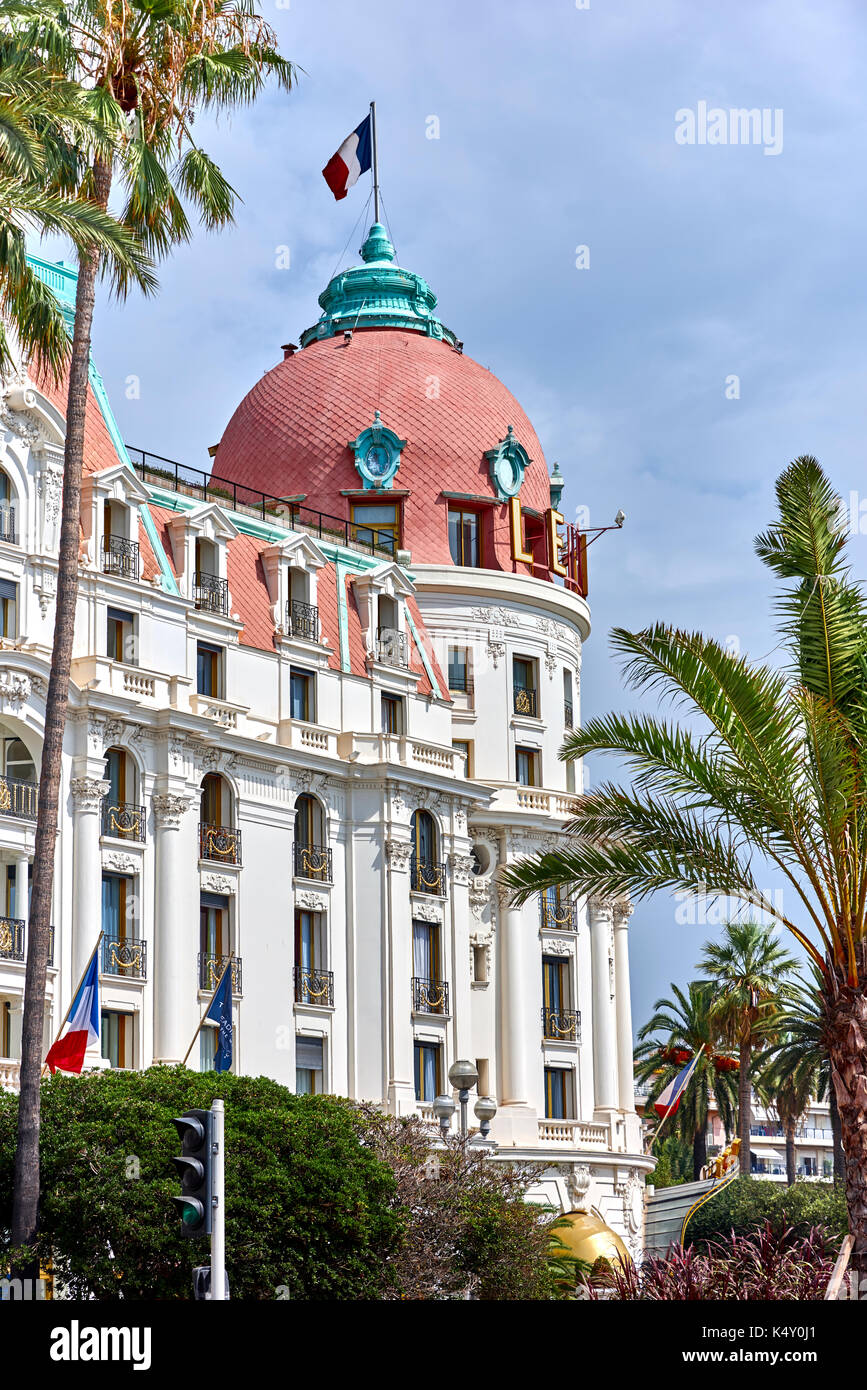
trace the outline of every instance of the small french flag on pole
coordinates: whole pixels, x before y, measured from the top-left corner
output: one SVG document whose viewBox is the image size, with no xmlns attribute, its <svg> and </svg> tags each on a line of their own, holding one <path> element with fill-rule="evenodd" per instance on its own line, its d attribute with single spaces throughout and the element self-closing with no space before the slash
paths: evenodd
<svg viewBox="0 0 867 1390">
<path fill-rule="evenodd" d="M 346 139 L 321 171 L 336 200 L 342 200 L 361 175 L 372 168 L 372 146 L 371 117 L 369 114 Z"/>
<path fill-rule="evenodd" d="M 68 1027 L 63 1037 L 56 1040 L 47 1054 L 46 1063 L 52 1073 L 59 1070 L 80 1074 L 88 1046 L 99 1041 L 100 1012 L 98 970 L 98 951 L 94 953 L 69 1012 Z"/>
<path fill-rule="evenodd" d="M 667 1113 L 675 1114 L 688 1084 L 691 1075 L 699 1058 L 695 1056 L 690 1061 L 664 1089 L 655 1101 L 654 1107 L 658 1115 L 664 1118 Z"/>
</svg>

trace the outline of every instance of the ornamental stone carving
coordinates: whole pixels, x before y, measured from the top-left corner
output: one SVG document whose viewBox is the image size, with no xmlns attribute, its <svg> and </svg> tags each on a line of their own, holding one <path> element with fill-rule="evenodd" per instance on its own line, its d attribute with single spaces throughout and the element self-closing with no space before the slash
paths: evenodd
<svg viewBox="0 0 867 1390">
<path fill-rule="evenodd" d="M 468 885 L 471 881 L 474 862 L 470 856 L 458 853 L 453 853 L 448 857 L 454 881 L 457 885 L 464 886 Z"/>
<path fill-rule="evenodd" d="M 38 676 L 33 676 L 26 672 L 16 671 L 5 668 L 0 671 L 0 701 L 9 705 L 15 710 L 29 702 L 32 694 L 41 694 L 44 688 L 44 682 Z"/>
<path fill-rule="evenodd" d="M 102 857 L 103 866 L 107 869 L 117 873 L 126 874 L 135 874 L 140 871 L 141 863 L 140 859 L 128 854 L 117 852 L 105 852 Z"/>
<path fill-rule="evenodd" d="M 204 891 L 222 895 L 233 895 L 236 891 L 236 880 L 228 875 L 212 873 L 203 873 L 201 877 L 201 887 Z"/>
<path fill-rule="evenodd" d="M 311 892 L 301 892 L 296 894 L 295 900 L 296 905 L 299 909 L 313 912 L 323 912 L 327 911 L 328 905 L 328 900 L 324 894 Z"/>
<path fill-rule="evenodd" d="M 182 816 L 190 806 L 192 799 L 188 796 L 171 793 L 158 793 L 153 796 L 153 807 L 158 827 L 175 830 L 179 829 Z"/>
<path fill-rule="evenodd" d="M 113 718 L 106 719 L 104 730 L 104 741 L 106 746 L 110 746 L 119 742 L 123 735 L 125 726 L 121 720 Z"/>
<path fill-rule="evenodd" d="M 441 924 L 443 920 L 443 909 L 440 903 L 422 899 L 413 894 L 411 909 L 412 917 L 417 920 L 434 924 Z"/>
<path fill-rule="evenodd" d="M 480 922 L 485 909 L 490 903 L 491 880 L 489 876 L 472 876 L 469 885 L 469 900 L 471 912 L 475 920 Z"/>
<path fill-rule="evenodd" d="M 591 1184 L 591 1173 L 589 1167 L 583 1164 L 565 1165 L 561 1170 L 564 1176 L 566 1193 L 571 1210 L 580 1211 L 585 1209 L 587 1197 Z"/>
<path fill-rule="evenodd" d="M 600 896 L 591 896 L 587 901 L 588 910 L 592 919 L 612 921 L 614 910 L 614 900 L 612 899 Z"/>
<path fill-rule="evenodd" d="M 392 871 L 404 873 L 409 871 L 412 854 L 412 845 L 408 842 L 389 839 L 386 842 L 386 855 L 389 867 Z"/>
<path fill-rule="evenodd" d="M 574 949 L 571 943 L 558 939 L 553 939 L 543 938 L 542 943 L 542 948 L 545 955 L 554 955 L 564 957 L 571 957 L 574 953 Z"/>
<path fill-rule="evenodd" d="M 492 664 L 494 670 L 498 669 L 500 660 L 504 658 L 505 654 L 505 645 L 503 641 L 488 640 L 487 647 L 487 654 Z"/>
<path fill-rule="evenodd" d="M 110 790 L 110 783 L 104 779 L 85 778 L 73 778 L 70 783 L 70 788 L 75 801 L 75 808 L 77 812 L 95 812 L 99 810 L 102 799 Z"/>
</svg>

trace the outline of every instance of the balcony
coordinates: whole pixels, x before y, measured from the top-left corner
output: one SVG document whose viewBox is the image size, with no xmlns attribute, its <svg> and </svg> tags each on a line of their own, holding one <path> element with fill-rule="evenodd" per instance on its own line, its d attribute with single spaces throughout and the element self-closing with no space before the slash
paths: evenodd
<svg viewBox="0 0 867 1390">
<path fill-rule="evenodd" d="M 0 540 L 13 544 L 17 544 L 17 539 L 15 521 L 15 512 L 14 508 L 8 505 L 0 505 Z"/>
<path fill-rule="evenodd" d="M 32 821 L 37 820 L 38 800 L 38 783 L 0 776 L 0 815 Z"/>
<path fill-rule="evenodd" d="M 333 971 L 308 970 L 295 965 L 294 970 L 295 1002 L 297 1003 L 329 1008 L 334 1008 Z"/>
<path fill-rule="evenodd" d="M 200 859 L 231 865 L 240 866 L 242 862 L 241 839 L 241 830 L 230 827 L 200 823 L 199 828 Z"/>
<path fill-rule="evenodd" d="M 555 1009 L 543 1007 L 541 1012 L 542 1018 L 543 1036 L 545 1040 L 577 1043 L 581 1042 L 580 1025 L 580 1014 L 577 1010 L 565 1009 Z"/>
<path fill-rule="evenodd" d="M 295 841 L 293 846 L 294 872 L 296 877 L 330 883 L 333 881 L 333 871 L 332 850 L 327 847 Z"/>
<path fill-rule="evenodd" d="M 286 629 L 291 636 L 315 642 L 319 641 L 319 606 L 296 600 L 289 600 L 286 606 Z"/>
<path fill-rule="evenodd" d="M 413 856 L 411 862 L 411 887 L 412 891 L 441 897 L 445 897 L 445 864 L 427 863 L 418 860 Z"/>
<path fill-rule="evenodd" d="M 541 925 L 543 929 L 573 932 L 577 930 L 577 907 L 575 903 L 567 902 L 551 902 L 543 893 L 540 897 L 540 909 Z"/>
<path fill-rule="evenodd" d="M 570 730 L 574 728 L 574 711 L 572 702 L 566 701 L 564 704 L 564 727 Z"/>
<path fill-rule="evenodd" d="M 230 957 L 226 955 L 221 956 L 204 953 L 198 953 L 198 977 L 200 990 L 213 993 L 229 963 Z M 242 962 L 240 958 L 234 957 L 231 962 L 232 982 L 232 994 L 237 995 L 242 995 Z"/>
<path fill-rule="evenodd" d="M 133 580 L 139 579 L 140 567 L 139 543 L 114 534 L 108 534 L 104 536 L 103 555 L 103 572 Z"/>
<path fill-rule="evenodd" d="M 104 802 L 102 808 L 102 835 L 144 843 L 146 836 L 146 814 L 144 806 L 121 802 L 110 804 Z"/>
<path fill-rule="evenodd" d="M 408 669 L 409 665 L 408 642 L 407 634 L 396 629 L 386 628 L 379 628 L 377 632 L 377 658 L 379 662 L 385 665 L 400 669 Z"/>
<path fill-rule="evenodd" d="M 25 920 L 2 917 L 0 921 L 0 959 L 23 962 L 25 958 L 24 949 Z"/>
<path fill-rule="evenodd" d="M 412 977 L 412 1008 L 414 1013 L 433 1014 L 446 1017 L 449 1013 L 449 987 L 447 982 L 421 977 Z"/>
<path fill-rule="evenodd" d="M 228 587 L 227 580 L 208 572 L 202 571 L 194 571 L 193 595 L 196 609 L 207 612 L 228 616 Z"/>
<path fill-rule="evenodd" d="M 103 974 L 143 980 L 147 979 L 147 942 L 133 938 L 121 939 L 104 935 L 102 943 L 102 961 L 101 968 Z"/>
<path fill-rule="evenodd" d="M 513 707 L 516 714 L 532 717 L 537 717 L 537 690 L 516 685 L 513 690 Z"/>
</svg>

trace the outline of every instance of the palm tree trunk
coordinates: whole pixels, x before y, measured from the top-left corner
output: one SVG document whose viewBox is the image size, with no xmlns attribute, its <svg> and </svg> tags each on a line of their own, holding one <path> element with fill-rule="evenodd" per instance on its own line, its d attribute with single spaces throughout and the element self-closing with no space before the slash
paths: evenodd
<svg viewBox="0 0 867 1390">
<path fill-rule="evenodd" d="M 796 1180 L 795 1126 L 795 1118 L 787 1118 L 785 1125 L 785 1141 L 787 1184 L 790 1187 L 794 1185 Z"/>
<path fill-rule="evenodd" d="M 830 1119 L 833 1141 L 833 1179 L 835 1184 L 842 1185 L 845 1181 L 845 1159 L 843 1149 L 840 1117 L 835 1088 L 832 1082 L 829 1087 L 829 1099 Z"/>
<path fill-rule="evenodd" d="M 693 1180 L 698 1181 L 701 1176 L 701 1171 L 707 1162 L 706 1128 L 703 1126 L 695 1132 L 693 1143 Z"/>
<path fill-rule="evenodd" d="M 740 1145 L 739 1156 L 741 1174 L 749 1177 L 751 1170 L 751 1150 L 750 1143 L 751 1113 L 751 1045 L 749 1039 L 741 1041 L 739 1053 L 739 1109 L 738 1118 Z"/>
<path fill-rule="evenodd" d="M 22 1032 L 19 1105 L 13 1193 L 12 1246 L 32 1250 L 37 1228 L 40 1185 L 39 1174 L 40 1080 L 43 1063 L 45 998 L 61 772 L 78 587 L 78 560 L 80 544 L 80 501 L 92 318 L 100 253 L 96 249 L 80 257 L 73 339 L 69 369 L 60 539 L 53 648 L 47 698 L 34 851 L 34 869 L 29 921 Z M 98 159 L 94 163 L 95 201 L 105 211 L 111 186 L 111 166 Z"/>
<path fill-rule="evenodd" d="M 832 978 L 828 987 L 827 1008 L 832 1085 L 835 1091 L 845 1160 L 845 1185 L 849 1230 L 855 1242 L 850 1266 L 860 1274 L 867 1274 L 867 1107 L 867 994 L 863 986 L 852 986 Z M 859 980 L 867 979 L 867 947 L 861 942 L 856 949 Z"/>
</svg>

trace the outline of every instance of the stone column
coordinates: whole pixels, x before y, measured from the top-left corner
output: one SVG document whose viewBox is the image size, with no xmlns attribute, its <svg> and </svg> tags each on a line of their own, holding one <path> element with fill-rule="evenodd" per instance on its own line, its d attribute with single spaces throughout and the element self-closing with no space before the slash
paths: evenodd
<svg viewBox="0 0 867 1390">
<path fill-rule="evenodd" d="M 611 994 L 610 942 L 613 917 L 613 904 L 609 899 L 591 898 L 588 902 L 591 952 L 592 998 L 592 1017 L 595 1109 L 610 1110 L 618 1108 L 616 1060 L 615 1012 Z"/>
<path fill-rule="evenodd" d="M 617 1045 L 618 1100 L 620 1109 L 630 1113 L 634 1112 L 634 1079 L 630 977 L 629 973 L 628 924 L 633 909 L 627 899 L 620 899 L 615 903 L 613 913 L 615 976 L 615 1002 Z"/>
<path fill-rule="evenodd" d="M 70 784 L 74 800 L 73 856 L 74 870 L 73 918 L 72 987 L 75 988 L 93 951 L 102 922 L 102 870 L 99 844 L 101 825 L 100 813 L 102 800 L 111 787 L 108 781 L 90 777 L 75 777 Z"/>
<path fill-rule="evenodd" d="M 529 968 L 529 947 L 533 955 L 538 955 L 538 939 L 529 931 L 522 908 L 510 904 L 511 891 L 498 884 L 499 924 L 498 972 L 499 1043 L 498 1074 L 499 1083 L 498 1112 L 491 1134 L 503 1147 L 533 1145 L 538 1142 L 538 1116 L 530 1100 L 532 1092 L 530 1067 L 534 1064 L 541 1067 L 540 1040 L 540 1018 L 541 990 L 538 961 L 534 971 Z M 506 850 L 501 848 L 500 863 L 506 863 Z"/>
<path fill-rule="evenodd" d="M 192 802 L 189 796 L 161 792 L 153 797 L 156 831 L 156 876 L 154 906 L 153 979 L 154 1023 L 154 1062 L 174 1063 L 182 1061 L 190 1040 L 185 1022 L 190 998 L 195 999 L 195 959 L 186 959 L 185 943 L 188 936 L 183 919 L 185 905 L 181 885 L 184 876 L 183 841 L 180 832 L 182 818 Z M 192 1056 L 189 1063 L 193 1070 L 198 1069 L 198 1057 Z"/>
<path fill-rule="evenodd" d="M 387 1099 L 390 1113 L 397 1115 L 414 1113 L 416 1108 L 411 986 L 412 974 L 412 916 L 409 873 L 412 850 L 409 840 L 386 839 L 385 845 L 388 868 L 387 887 L 388 934 L 387 941 L 388 989 L 385 1002 L 390 1014 Z"/>
<path fill-rule="evenodd" d="M 474 860 L 468 854 L 454 851 L 449 855 L 451 886 L 451 998 L 453 1053 L 454 1058 L 475 1058 L 476 1054 L 473 1041 L 471 1012 L 470 919 L 469 888 Z M 443 940 L 443 957 L 448 949 L 448 940 Z"/>
<path fill-rule="evenodd" d="M 27 855 L 16 857 L 15 866 L 15 915 L 24 922 L 26 931 L 29 919 L 29 859 Z"/>
</svg>

